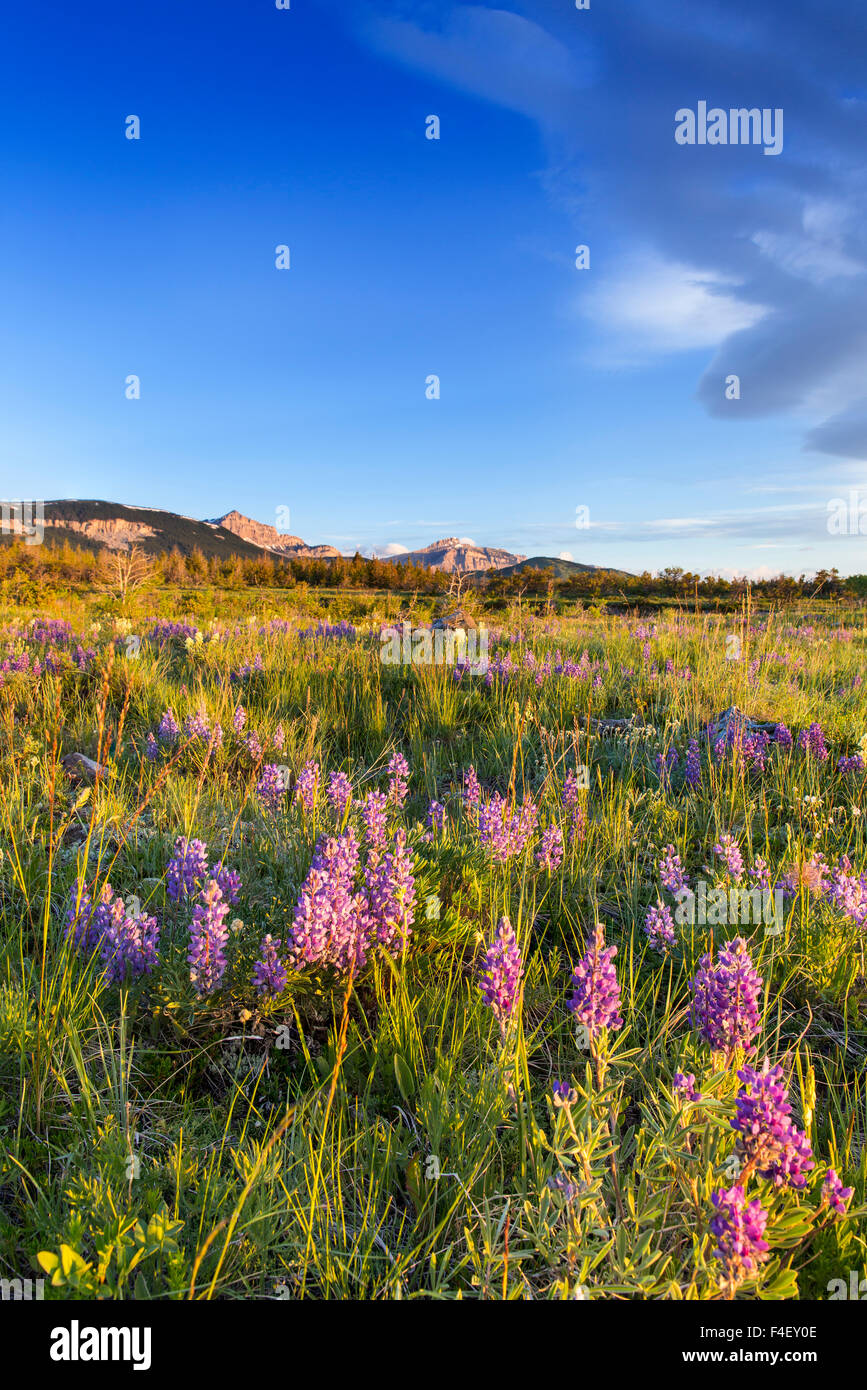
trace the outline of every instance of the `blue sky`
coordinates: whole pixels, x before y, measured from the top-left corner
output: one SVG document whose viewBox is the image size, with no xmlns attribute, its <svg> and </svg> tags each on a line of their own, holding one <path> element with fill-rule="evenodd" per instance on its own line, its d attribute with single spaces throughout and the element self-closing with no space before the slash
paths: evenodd
<svg viewBox="0 0 867 1390">
<path fill-rule="evenodd" d="M 286 12 L 264 0 L 72 6 L 51 1 L 6 15 L 0 64 L 3 196 L 0 200 L 0 494 L 12 497 L 98 497 L 212 517 L 233 508 L 270 523 L 288 506 L 291 532 L 350 551 L 422 546 L 443 535 L 637 570 L 667 566 L 743 573 L 867 570 L 867 71 L 862 0 L 595 1 L 583 12 L 563 0 L 487 5 L 415 0 L 294 0 Z M 708 107 L 783 110 L 784 147 L 776 156 L 755 145 L 678 145 L 674 113 Z M 855 492 L 865 511 L 861 535 L 829 535 L 828 504 Z M 290 246 L 291 269 L 275 269 L 275 247 Z M 575 269 L 576 245 L 590 246 L 590 269 Z M 141 139 L 124 138 L 129 114 L 141 117 Z M 128 375 L 141 378 L 141 399 L 125 399 Z M 440 140 L 425 138 L 427 116 L 440 117 Z M 740 377 L 740 399 L 725 398 L 728 375 Z M 440 399 L 426 398 L 426 378 L 440 377 Z M 577 507 L 588 508 L 589 527 L 575 529 Z"/>
</svg>

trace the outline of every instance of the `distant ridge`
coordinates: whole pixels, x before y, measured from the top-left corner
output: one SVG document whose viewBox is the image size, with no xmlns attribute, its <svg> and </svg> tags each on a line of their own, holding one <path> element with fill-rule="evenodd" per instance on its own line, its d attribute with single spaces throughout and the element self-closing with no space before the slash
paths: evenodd
<svg viewBox="0 0 867 1390">
<path fill-rule="evenodd" d="M 126 550 L 135 545 L 148 554 L 176 551 L 186 556 L 198 550 L 210 558 L 257 558 L 268 552 L 283 558 L 331 558 L 340 554 L 331 546 L 308 546 L 300 538 L 280 535 L 275 528 L 251 521 L 235 511 L 218 520 L 199 520 L 168 511 L 95 499 L 59 499 L 44 502 L 45 542 L 49 544 L 69 544 L 90 549 Z M 260 541 L 252 538 L 256 527 L 267 533 Z M 284 547 L 268 543 L 273 535 Z M 15 537 L 0 537 L 9 541 Z"/>
<path fill-rule="evenodd" d="M 632 577 L 629 572 L 606 566 L 600 566 L 545 556 L 536 556 L 521 560 L 517 563 L 504 567 L 501 572 L 505 574 L 512 574 L 531 569 L 545 570 L 552 569 L 556 578 L 565 579 L 578 574 L 601 572 L 628 577 Z"/>
<path fill-rule="evenodd" d="M 385 557 L 388 562 L 412 564 L 449 573 L 470 573 L 495 569 L 503 569 L 525 558 L 502 549 L 478 546 L 456 537 L 449 537 L 433 542 L 424 548 Z"/>
</svg>

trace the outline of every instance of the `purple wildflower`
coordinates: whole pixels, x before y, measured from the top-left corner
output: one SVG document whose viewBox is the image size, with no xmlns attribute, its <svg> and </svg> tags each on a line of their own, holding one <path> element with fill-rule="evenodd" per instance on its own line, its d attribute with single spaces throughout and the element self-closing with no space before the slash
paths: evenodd
<svg viewBox="0 0 867 1390">
<path fill-rule="evenodd" d="M 690 787 L 697 788 L 701 781 L 701 759 L 697 739 L 690 739 L 686 758 L 685 781 Z"/>
<path fill-rule="evenodd" d="M 320 775 L 320 769 L 315 760 L 310 760 L 303 765 L 298 775 L 295 788 L 295 801 L 300 803 L 308 814 L 314 809 L 318 788 Z"/>
<path fill-rule="evenodd" d="M 175 842 L 174 854 L 167 867 L 166 876 L 168 897 L 173 901 L 177 901 L 195 892 L 208 875 L 207 846 L 198 839 L 188 840 L 184 837 L 179 837 Z"/>
<path fill-rule="evenodd" d="M 689 986 L 693 994 L 691 1016 L 693 1025 L 714 1050 L 731 1054 L 738 1045 L 748 1051 L 760 1027 L 758 1002 L 764 983 L 752 965 L 745 939 L 738 937 L 720 949 L 718 962 L 714 965 L 709 954 L 702 955 L 696 976 Z"/>
<path fill-rule="evenodd" d="M 254 965 L 252 981 L 258 992 L 262 994 L 278 995 L 285 989 L 287 978 L 287 971 L 278 954 L 277 945 L 269 933 L 262 940 L 260 950 L 260 958 Z"/>
<path fill-rule="evenodd" d="M 675 946 L 677 938 L 670 909 L 660 902 L 656 905 L 649 907 L 645 918 L 644 929 L 652 946 L 656 949 L 665 950 L 667 946 Z"/>
<path fill-rule="evenodd" d="M 377 941 L 392 954 L 398 954 L 408 939 L 413 921 L 415 896 L 412 852 L 407 847 L 405 830 L 399 829 L 394 837 L 392 849 L 386 854 L 381 864 L 369 865 L 365 878 L 368 897 L 369 929 Z"/>
<path fill-rule="evenodd" d="M 799 736 L 798 742 L 799 748 L 809 756 L 815 757 L 819 762 L 825 762 L 829 756 L 821 726 L 813 721 Z"/>
<path fill-rule="evenodd" d="M 714 853 L 720 855 L 724 858 L 725 866 L 727 871 L 735 882 L 739 882 L 743 874 L 744 864 L 742 855 L 738 843 L 731 834 L 726 834 L 721 837 L 721 841 L 714 846 Z"/>
<path fill-rule="evenodd" d="M 659 874 L 662 886 L 675 896 L 687 886 L 687 880 L 683 870 L 680 858 L 673 845 L 667 845 L 659 866 Z"/>
<path fill-rule="evenodd" d="M 256 785 L 256 793 L 264 808 L 273 813 L 277 811 L 283 800 L 286 791 L 285 778 L 285 773 L 281 767 L 275 764 L 266 764 L 262 769 Z"/>
<path fill-rule="evenodd" d="M 242 705 L 238 704 L 235 709 L 233 716 L 232 723 L 233 731 L 237 734 L 241 734 L 246 723 L 247 715 L 245 710 Z"/>
<path fill-rule="evenodd" d="M 618 949 L 614 946 L 604 947 L 604 927 L 597 923 L 593 942 L 572 974 L 573 994 L 567 1005 L 579 1023 L 585 1027 L 592 1041 L 603 1028 L 619 1029 L 622 1025 L 620 1013 L 620 990 L 613 961 Z"/>
<path fill-rule="evenodd" d="M 711 1231 L 717 1241 L 715 1256 L 725 1266 L 725 1282 L 731 1292 L 747 1278 L 757 1273 L 759 1266 L 767 1257 L 768 1243 L 763 1239 L 768 1217 L 758 1197 L 747 1204 L 744 1186 L 736 1185 L 729 1189 L 715 1192 L 711 1198 L 716 1214 L 711 1222 Z"/>
<path fill-rule="evenodd" d="M 462 799 L 465 805 L 474 808 L 478 808 L 481 798 L 481 788 L 474 768 L 472 764 L 463 774 L 462 784 Z"/>
<path fill-rule="evenodd" d="M 348 775 L 341 771 L 333 771 L 330 775 L 326 792 L 326 796 L 337 820 L 341 821 L 352 798 L 352 785 Z"/>
<path fill-rule="evenodd" d="M 778 724 L 775 728 L 773 735 L 774 740 L 779 746 L 787 751 L 791 749 L 793 745 L 793 739 L 791 733 L 785 724 Z"/>
<path fill-rule="evenodd" d="M 301 889 L 291 932 L 290 957 L 295 968 L 305 965 L 331 966 L 341 971 L 365 965 L 368 947 L 368 906 L 366 893 L 354 890 L 354 878 L 358 864 L 358 848 L 354 833 L 351 829 L 341 836 L 321 841 L 317 845 L 313 861 Z"/>
<path fill-rule="evenodd" d="M 226 968 L 225 948 L 228 937 L 228 930 L 225 921 L 230 906 L 222 901 L 222 893 L 216 880 L 211 879 L 201 891 L 199 901 L 193 909 L 193 919 L 190 929 L 190 945 L 187 958 L 190 968 L 190 978 L 198 995 L 211 994 L 219 986 Z"/>
<path fill-rule="evenodd" d="M 217 882 L 223 897 L 226 901 L 233 905 L 237 904 L 241 888 L 241 880 L 240 873 L 234 870 L 225 867 L 221 861 L 212 866 L 210 876 Z"/>
<path fill-rule="evenodd" d="M 388 800 L 398 807 L 403 805 L 409 792 L 406 780 L 409 773 L 409 767 L 406 759 L 401 753 L 395 753 L 389 762 L 387 769 L 390 777 L 388 791 Z"/>
<path fill-rule="evenodd" d="M 368 847 L 376 858 L 384 848 L 386 840 L 387 812 L 387 796 L 379 791 L 370 791 L 364 798 L 361 805 L 361 815 Z"/>
<path fill-rule="evenodd" d="M 766 1057 L 761 1072 L 747 1065 L 737 1072 L 743 1086 L 736 1101 L 736 1114 L 731 1126 L 739 1133 L 737 1148 L 743 1163 L 751 1163 L 760 1176 L 771 1179 L 776 1187 L 786 1185 L 802 1189 L 806 1183 L 806 1172 L 815 1166 L 808 1137 L 791 1123 L 791 1110 L 781 1066 L 771 1067 Z"/>
<path fill-rule="evenodd" d="M 552 824 L 543 831 L 538 849 L 535 856 L 537 864 L 549 872 L 555 871 L 563 861 L 563 835 L 558 825 Z"/>
<path fill-rule="evenodd" d="M 479 981 L 479 985 L 485 1004 L 490 1007 L 504 1034 L 507 1021 L 513 1013 L 518 997 L 523 968 L 521 953 L 509 918 L 504 916 L 499 922 L 493 940 L 487 948 Z"/>
<path fill-rule="evenodd" d="M 853 1187 L 844 1187 L 834 1168 L 829 1168 L 823 1183 L 821 1195 L 821 1207 L 829 1206 L 838 1216 L 845 1216 L 854 1191 Z"/>
<path fill-rule="evenodd" d="M 685 1074 L 678 1072 L 673 1076 L 673 1086 L 675 1091 L 681 1094 L 686 1101 L 693 1102 L 699 1102 L 702 1097 L 696 1086 L 696 1079 L 694 1074 Z"/>
<path fill-rule="evenodd" d="M 494 793 L 490 800 L 480 807 L 478 827 L 480 842 L 494 863 L 504 864 L 523 852 L 535 828 L 538 810 L 534 802 L 527 798 L 519 809 L 511 809 L 510 804 L 498 793 Z"/>
<path fill-rule="evenodd" d="M 169 707 L 163 714 L 157 731 L 157 735 L 160 742 L 164 744 L 173 745 L 178 739 L 180 731 L 173 712 Z"/>
<path fill-rule="evenodd" d="M 157 960 L 160 929 L 155 917 L 143 914 L 136 915 L 128 913 L 122 898 L 117 898 L 111 909 L 109 924 L 101 940 L 100 953 L 110 981 L 119 985 L 129 976 L 138 977 L 151 972 Z"/>
</svg>

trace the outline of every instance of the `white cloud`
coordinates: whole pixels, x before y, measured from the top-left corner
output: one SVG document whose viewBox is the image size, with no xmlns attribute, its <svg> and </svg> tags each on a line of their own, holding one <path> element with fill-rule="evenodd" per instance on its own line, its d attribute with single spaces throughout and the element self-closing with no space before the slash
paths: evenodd
<svg viewBox="0 0 867 1390">
<path fill-rule="evenodd" d="M 572 553 L 568 551 L 561 551 L 558 558 L 565 561 L 574 561 L 574 557 Z"/>
<path fill-rule="evenodd" d="M 711 270 L 702 270 L 677 262 L 670 262 L 650 253 L 629 261 L 624 268 L 587 295 L 581 304 L 582 311 L 608 333 L 625 342 L 633 352 L 675 352 L 716 346 L 732 334 L 753 326 L 765 315 L 765 307 L 739 299 L 732 291 L 740 283 L 736 278 Z"/>
</svg>

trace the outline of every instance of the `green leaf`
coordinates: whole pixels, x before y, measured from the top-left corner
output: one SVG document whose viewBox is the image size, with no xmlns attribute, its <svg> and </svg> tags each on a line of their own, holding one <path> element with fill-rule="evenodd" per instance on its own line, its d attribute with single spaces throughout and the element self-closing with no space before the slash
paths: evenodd
<svg viewBox="0 0 867 1390">
<path fill-rule="evenodd" d="M 403 1098 L 408 1104 L 415 1090 L 415 1083 L 412 1071 L 400 1054 L 395 1053 L 394 1060 L 394 1067 L 397 1084 Z"/>
</svg>

